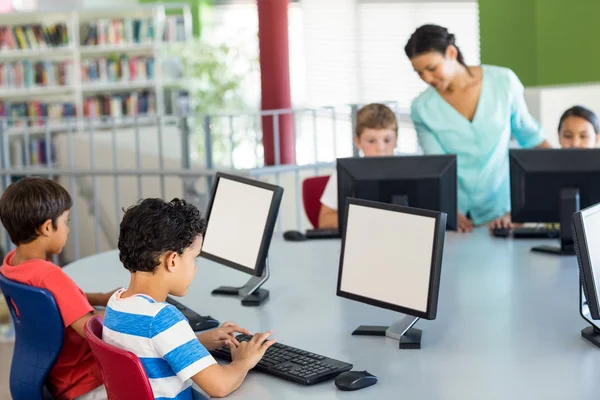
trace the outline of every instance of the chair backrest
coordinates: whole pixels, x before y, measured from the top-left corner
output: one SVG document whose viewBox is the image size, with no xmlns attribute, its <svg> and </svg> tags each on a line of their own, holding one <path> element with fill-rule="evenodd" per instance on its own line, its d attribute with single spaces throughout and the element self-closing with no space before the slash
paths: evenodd
<svg viewBox="0 0 600 400">
<path fill-rule="evenodd" d="M 321 203 L 320 200 L 330 176 L 318 176 L 305 179 L 303 182 L 302 193 L 304 209 L 307 216 L 314 228 L 318 228 L 318 220 L 321 207 Z"/>
<path fill-rule="evenodd" d="M 54 364 L 62 348 L 64 336 L 63 321 L 52 294 L 47 290 L 15 282 L 6 278 L 0 272 L 0 289 L 6 300 L 15 327 L 15 346 L 11 364 L 10 381 L 10 392 L 14 400 L 29 399 L 35 400 L 43 398 L 45 380 L 50 370 Z"/>
<path fill-rule="evenodd" d="M 145 371 L 141 362 L 137 356 L 131 352 L 120 349 L 105 342 L 102 339 L 103 322 L 99 316 L 94 316 L 88 320 L 84 328 L 85 334 L 94 355 L 99 364 L 103 377 L 104 384 L 108 395 L 108 400 L 127 400 L 131 399 L 142 400 L 154 400 L 153 392 Z"/>
</svg>

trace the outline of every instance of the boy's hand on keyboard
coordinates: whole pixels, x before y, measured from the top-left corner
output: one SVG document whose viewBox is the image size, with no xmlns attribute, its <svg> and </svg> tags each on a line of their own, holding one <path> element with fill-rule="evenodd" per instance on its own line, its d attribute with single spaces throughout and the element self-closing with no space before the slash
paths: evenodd
<svg viewBox="0 0 600 400">
<path fill-rule="evenodd" d="M 249 342 L 240 342 L 237 348 L 231 340 L 228 344 L 234 362 L 241 362 L 245 363 L 248 369 L 254 368 L 264 355 L 267 349 L 276 342 L 275 339 L 267 340 L 273 332 L 269 331 L 264 333 L 256 333 Z"/>
<path fill-rule="evenodd" d="M 252 335 L 249 331 L 240 327 L 236 324 L 231 322 L 226 322 L 220 327 L 210 331 L 200 334 L 198 338 L 204 347 L 209 350 L 215 350 L 224 346 L 228 346 L 231 342 L 234 346 L 238 346 L 239 344 L 236 338 L 236 333 L 242 333 L 248 335 Z"/>
</svg>

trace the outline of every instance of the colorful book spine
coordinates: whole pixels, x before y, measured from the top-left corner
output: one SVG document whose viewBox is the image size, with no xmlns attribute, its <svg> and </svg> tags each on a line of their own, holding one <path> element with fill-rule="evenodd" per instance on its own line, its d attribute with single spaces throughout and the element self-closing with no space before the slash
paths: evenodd
<svg viewBox="0 0 600 400">
<path fill-rule="evenodd" d="M 33 62 L 29 60 L 23 60 L 10 63 L 6 63 L 0 64 L 0 88 L 6 89 L 27 88 L 71 85 L 74 79 L 73 72 L 73 66 L 71 61 L 65 61 L 61 62 L 55 61 L 43 61 Z"/>
<path fill-rule="evenodd" d="M 36 24 L 9 26 L 0 26 L 0 50 L 31 50 L 43 48 L 51 48 L 67 46 L 70 42 L 68 29 L 66 23 L 57 23 L 48 25 Z"/>
<path fill-rule="evenodd" d="M 106 82 L 152 81 L 155 77 L 155 61 L 153 57 L 132 57 L 124 54 L 119 57 L 114 56 L 107 58 L 105 57 L 92 60 L 84 60 L 81 65 L 81 69 L 82 81 L 87 83 Z"/>
<path fill-rule="evenodd" d="M 153 92 L 145 91 L 139 91 L 141 92 L 122 93 L 110 95 L 100 95 L 87 97 L 84 102 L 84 115 L 91 118 L 98 117 L 130 117 L 144 115 L 154 115 L 156 112 L 156 100 Z"/>
<path fill-rule="evenodd" d="M 83 29 L 82 40 L 81 44 L 90 46 L 97 45 L 111 45 L 152 43 L 154 40 L 154 23 L 151 18 L 145 19 L 135 19 L 127 18 L 125 19 L 99 19 L 86 24 Z"/>
</svg>

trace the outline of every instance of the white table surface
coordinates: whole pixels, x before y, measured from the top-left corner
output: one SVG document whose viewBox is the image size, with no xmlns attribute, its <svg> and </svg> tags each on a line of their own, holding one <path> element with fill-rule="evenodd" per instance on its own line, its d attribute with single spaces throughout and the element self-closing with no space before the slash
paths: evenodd
<svg viewBox="0 0 600 400">
<path fill-rule="evenodd" d="M 443 399 L 545 399 L 600 399 L 600 350 L 582 339 L 579 331 L 587 325 L 578 312 L 578 271 L 575 257 L 563 257 L 529 252 L 530 246 L 550 241 L 498 239 L 490 237 L 484 228 L 469 234 L 448 233 L 446 237 L 437 319 L 433 321 L 420 320 L 415 327 L 424 330 L 421 350 L 398 350 L 398 341 L 380 337 L 352 337 L 351 332 L 360 324 L 387 325 L 398 320 L 398 314 L 335 296 L 341 240 L 285 242 L 278 236 L 273 239 L 270 252 L 271 278 L 264 287 L 270 290 L 270 299 L 262 307 L 254 308 L 241 306 L 239 299 L 211 296 L 211 290 L 221 285 L 242 285 L 250 276 L 200 258 L 198 272 L 188 294 L 180 301 L 201 314 L 209 314 L 223 322 L 231 320 L 254 332 L 272 329 L 280 342 L 352 363 L 355 370 L 367 370 L 380 378 L 377 385 L 355 392 L 340 392 L 331 381 L 306 387 L 261 373 L 251 373 L 240 389 L 231 395 L 230 399 L 420 399 L 424 400 Z M 129 273 L 121 266 L 116 250 L 81 259 L 64 269 L 85 292 L 106 291 L 129 284 Z"/>
</svg>

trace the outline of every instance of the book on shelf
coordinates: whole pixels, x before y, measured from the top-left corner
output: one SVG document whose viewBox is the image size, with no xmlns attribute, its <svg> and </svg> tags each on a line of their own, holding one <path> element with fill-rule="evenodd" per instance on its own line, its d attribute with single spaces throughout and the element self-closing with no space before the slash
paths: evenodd
<svg viewBox="0 0 600 400">
<path fill-rule="evenodd" d="M 87 60 L 83 60 L 81 64 L 82 82 L 108 82 L 131 81 L 146 81 L 153 80 L 155 76 L 155 65 L 153 57 L 132 57 L 124 54 L 120 56 L 102 57 L 97 59 Z"/>
<path fill-rule="evenodd" d="M 29 88 L 42 87 L 50 87 L 70 85 L 74 82 L 74 76 L 73 63 L 70 61 L 43 61 L 33 62 L 29 60 L 23 60 L 10 63 L 4 63 L 0 64 L 0 89 L 7 89 Z"/>
<path fill-rule="evenodd" d="M 72 117 L 76 116 L 76 108 L 75 104 L 67 102 L 45 102 L 35 101 L 9 102 L 0 100 L 0 117 L 6 118 L 9 127 L 39 126 L 43 126 L 46 120 L 59 120 L 63 118 Z"/>
<path fill-rule="evenodd" d="M 116 19 L 101 19 L 83 24 L 81 30 L 82 45 L 90 46 L 99 45 L 111 45 L 134 44 L 152 43 L 154 40 L 154 22 L 152 18 L 140 19 L 127 18 L 123 19 Z"/>
<path fill-rule="evenodd" d="M 30 50 L 52 48 L 68 46 L 69 42 L 69 34 L 66 23 L 60 23 L 52 24 L 31 24 L 8 26 L 4 25 L 0 26 L 0 50 Z"/>
<path fill-rule="evenodd" d="M 156 114 L 156 99 L 153 92 L 145 91 L 106 95 L 100 95 L 86 98 L 84 104 L 84 115 L 87 117 L 130 117 L 141 115 L 152 115 Z"/>
<path fill-rule="evenodd" d="M 47 166 L 49 161 L 53 165 L 56 161 L 56 155 L 55 146 L 52 140 L 48 141 L 43 138 L 37 138 L 33 137 L 29 139 L 27 144 L 24 137 L 18 137 L 20 138 L 13 139 L 10 144 L 10 160 L 12 168 L 20 168 L 28 165 L 33 167 L 38 166 Z"/>
<path fill-rule="evenodd" d="M 183 42 L 187 40 L 186 36 L 185 21 L 184 16 L 179 15 L 177 16 L 167 16 L 165 20 L 165 26 L 163 36 L 163 41 L 171 43 L 174 42 Z"/>
</svg>

